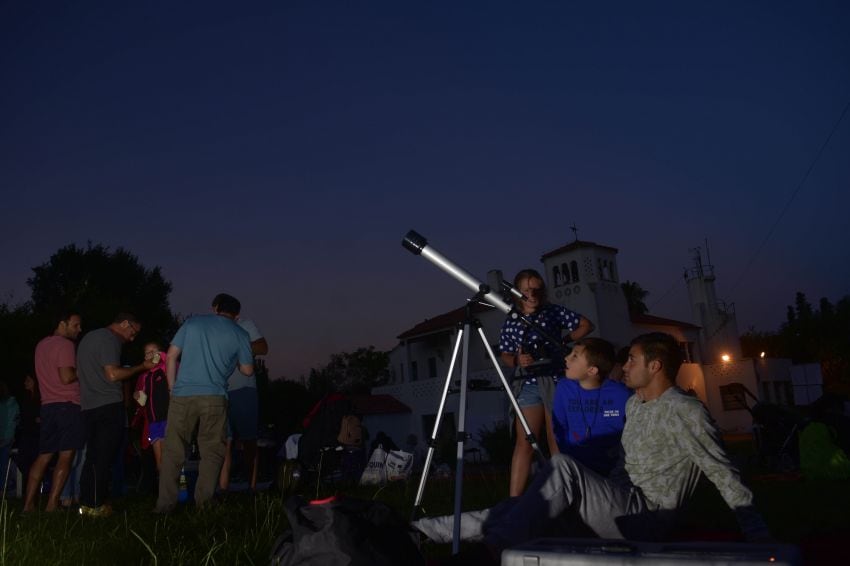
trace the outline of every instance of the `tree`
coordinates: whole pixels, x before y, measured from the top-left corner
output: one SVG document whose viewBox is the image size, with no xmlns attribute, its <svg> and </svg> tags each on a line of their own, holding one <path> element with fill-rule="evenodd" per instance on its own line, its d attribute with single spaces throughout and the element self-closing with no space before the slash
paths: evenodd
<svg viewBox="0 0 850 566">
<path fill-rule="evenodd" d="M 153 339 L 167 342 L 176 330 L 179 322 L 170 309 L 168 297 L 172 287 L 163 277 L 159 267 L 148 269 L 141 265 L 136 256 L 121 248 L 111 251 L 106 247 L 89 243 L 85 249 L 70 244 L 58 250 L 45 263 L 33 268 L 33 275 L 27 282 L 31 290 L 31 300 L 18 305 L 0 303 L 0 341 L 3 345 L 4 357 L 4 379 L 12 385 L 20 384 L 25 374 L 33 372 L 33 357 L 36 343 L 54 330 L 57 315 L 71 308 L 80 312 L 85 330 L 95 329 L 109 324 L 119 311 L 130 311 L 140 318 L 143 324 L 141 332 L 128 352 L 128 361 L 140 359 L 144 342 Z"/>
<path fill-rule="evenodd" d="M 270 380 L 260 398 L 260 405 L 263 409 L 264 418 L 262 424 L 273 426 L 274 436 L 280 442 L 284 441 L 289 435 L 301 430 L 301 421 L 319 398 L 310 394 L 305 386 L 301 383 L 284 379 Z"/>
<path fill-rule="evenodd" d="M 630 314 L 644 314 L 648 312 L 648 308 L 644 301 L 650 293 L 641 287 L 639 283 L 627 280 L 620 284 L 626 299 L 628 308 Z"/>
<path fill-rule="evenodd" d="M 26 374 L 34 375 L 33 370 L 34 363 L 33 356 L 35 347 L 38 341 L 49 333 L 42 326 L 32 314 L 31 305 L 27 303 L 16 305 L 0 303 L 0 342 L 3 352 L 3 369 L 1 377 L 13 390 L 17 390 L 21 385 Z"/>
<path fill-rule="evenodd" d="M 119 312 L 132 312 L 143 322 L 141 332 L 129 350 L 132 359 L 140 358 L 144 343 L 150 340 L 169 341 L 178 327 L 178 319 L 170 309 L 169 296 L 172 289 L 171 283 L 163 278 L 160 267 L 147 268 L 141 264 L 136 256 L 120 247 L 113 251 L 104 246 L 88 244 L 84 249 L 72 244 L 59 249 L 44 263 L 32 269 L 34 274 L 27 282 L 33 292 L 30 304 L 33 315 L 44 328 L 44 335 L 51 331 L 56 314 L 70 308 L 80 312 L 85 331 L 108 325 Z"/>
<path fill-rule="evenodd" d="M 388 352 L 376 351 L 373 346 L 360 348 L 353 352 L 345 352 L 333 354 L 328 364 L 322 368 L 310 370 L 309 389 L 313 394 L 323 395 L 333 391 L 355 394 L 369 393 L 373 387 L 386 383 L 389 374 L 388 370 L 389 356 Z"/>
<path fill-rule="evenodd" d="M 754 327 L 750 327 L 740 338 L 743 357 L 756 358 L 760 356 L 761 352 L 770 353 L 772 357 L 778 357 L 782 347 L 781 338 L 777 332 L 762 332 L 756 331 Z"/>
<path fill-rule="evenodd" d="M 820 363 L 826 388 L 850 393 L 850 296 L 842 297 L 835 305 L 825 298 L 821 298 L 815 310 L 802 291 L 795 294 L 794 305 L 787 306 L 786 319 L 777 332 L 759 333 L 752 329 L 741 337 L 743 355 L 753 357 L 757 356 L 763 351 L 772 357 L 790 358 L 794 363 Z"/>
</svg>

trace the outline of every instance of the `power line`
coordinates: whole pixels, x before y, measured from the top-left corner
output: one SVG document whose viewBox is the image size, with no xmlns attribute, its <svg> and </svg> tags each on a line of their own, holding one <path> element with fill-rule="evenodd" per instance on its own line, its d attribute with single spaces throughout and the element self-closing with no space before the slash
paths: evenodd
<svg viewBox="0 0 850 566">
<path fill-rule="evenodd" d="M 743 280 L 748 271 L 759 255 L 779 224 L 795 198 L 804 185 L 812 171 L 822 155 L 844 118 L 850 108 L 850 101 L 848 101 L 838 119 L 824 142 L 806 171 L 801 181 L 793 192 L 765 237 L 745 266 L 739 277 L 729 290 L 729 295 L 733 292 Z"/>
<path fill-rule="evenodd" d="M 681 286 L 681 277 L 677 277 L 674 283 L 655 301 L 652 304 L 649 308 L 649 311 L 651 311 L 657 306 L 673 291 Z"/>
</svg>

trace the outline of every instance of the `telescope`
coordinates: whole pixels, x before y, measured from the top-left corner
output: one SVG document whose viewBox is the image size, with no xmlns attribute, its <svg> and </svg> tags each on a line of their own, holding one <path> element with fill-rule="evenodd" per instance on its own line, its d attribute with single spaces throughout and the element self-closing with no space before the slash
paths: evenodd
<svg viewBox="0 0 850 566">
<path fill-rule="evenodd" d="M 497 292 L 488 285 L 480 282 L 464 270 L 453 263 L 428 244 L 427 238 L 412 230 L 405 235 L 402 241 L 403 247 L 415 255 L 420 255 L 425 258 L 461 283 L 477 293 L 481 293 L 485 301 L 507 314 L 511 311 L 512 306 L 505 302 Z M 509 284 L 500 279 L 500 282 L 504 288 L 520 298 L 524 296 Z"/>
<path fill-rule="evenodd" d="M 537 455 L 542 460 L 542 452 L 521 410 L 481 324 L 472 314 L 472 304 L 487 302 L 511 317 L 518 318 L 527 325 L 536 329 L 548 340 L 553 340 L 526 317 L 520 314 L 499 295 L 499 287 L 521 299 L 526 299 L 520 292 L 503 280 L 499 271 L 493 269 L 488 276 L 489 285 L 482 283 L 429 246 L 426 238 L 411 229 L 403 238 L 402 246 L 416 255 L 420 255 L 475 292 L 474 298 L 467 301 L 465 318 L 456 335 L 454 347 L 429 443 L 429 447 L 413 508 L 413 519 L 422 509 L 421 504 L 426 483 L 437 443 L 437 438 L 456 362 L 460 359 L 460 398 L 458 402 L 457 455 L 453 536 L 453 553 L 458 554 L 460 542 L 461 508 L 464 458 L 464 443 L 468 437 L 465 431 L 467 405 L 466 401 L 469 358 L 469 337 L 474 329 L 481 339 L 481 343 L 494 370 L 498 374 L 501 384 L 530 444 Z"/>
</svg>

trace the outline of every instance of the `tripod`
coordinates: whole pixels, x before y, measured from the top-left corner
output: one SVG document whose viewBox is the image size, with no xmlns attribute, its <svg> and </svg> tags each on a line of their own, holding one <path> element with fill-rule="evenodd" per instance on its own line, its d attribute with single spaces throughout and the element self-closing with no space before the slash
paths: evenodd
<svg viewBox="0 0 850 566">
<path fill-rule="evenodd" d="M 452 554 L 459 553 L 462 492 L 464 465 L 464 445 L 469 435 L 465 432 L 466 418 L 466 403 L 468 384 L 469 345 L 472 328 L 476 330 L 492 364 L 500 378 L 501 383 L 528 440 L 538 457 L 542 459 L 543 455 L 537 442 L 522 412 L 481 326 L 480 322 L 472 313 L 472 304 L 487 304 L 481 299 L 490 292 L 486 285 L 482 285 L 478 293 L 468 300 L 465 309 L 465 317 L 462 323 L 458 323 L 458 331 L 433 430 L 428 442 L 429 446 L 413 509 L 413 519 L 421 509 L 421 504 L 433 457 L 449 390 L 457 361 L 460 352 L 461 360 L 460 367 L 461 371 L 458 421 L 455 484 L 453 535 Z"/>
</svg>

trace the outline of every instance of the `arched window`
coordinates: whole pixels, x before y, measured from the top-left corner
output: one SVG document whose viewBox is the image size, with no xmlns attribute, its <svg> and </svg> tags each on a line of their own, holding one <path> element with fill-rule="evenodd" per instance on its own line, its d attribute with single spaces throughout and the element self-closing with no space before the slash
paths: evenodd
<svg viewBox="0 0 850 566">
<path fill-rule="evenodd" d="M 561 266 L 561 272 L 564 280 L 564 284 L 567 284 L 571 283 L 570 272 L 568 267 L 566 263 L 562 263 Z"/>
<path fill-rule="evenodd" d="M 560 270 L 558 266 L 553 267 L 553 278 L 554 286 L 557 287 L 561 285 L 562 283 Z"/>
<path fill-rule="evenodd" d="M 570 270 L 572 277 L 572 282 L 574 283 L 578 283 L 580 279 L 579 278 L 579 274 L 578 265 L 576 261 L 572 261 L 570 264 Z"/>
</svg>

